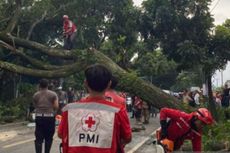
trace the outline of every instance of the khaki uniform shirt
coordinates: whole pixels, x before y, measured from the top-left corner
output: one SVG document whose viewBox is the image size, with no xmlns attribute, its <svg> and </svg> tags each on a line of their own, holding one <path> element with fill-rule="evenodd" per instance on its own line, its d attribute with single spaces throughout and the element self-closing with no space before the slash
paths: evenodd
<svg viewBox="0 0 230 153">
<path fill-rule="evenodd" d="M 35 113 L 54 113 L 54 101 L 58 99 L 57 94 L 54 92 L 50 90 L 46 89 L 43 89 L 37 92 L 33 95 L 33 101 L 35 109 Z"/>
</svg>

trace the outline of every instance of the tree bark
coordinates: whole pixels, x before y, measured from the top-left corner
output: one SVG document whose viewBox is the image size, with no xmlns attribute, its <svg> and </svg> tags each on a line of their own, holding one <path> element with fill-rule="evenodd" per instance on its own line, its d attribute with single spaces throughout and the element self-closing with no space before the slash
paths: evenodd
<svg viewBox="0 0 230 153">
<path fill-rule="evenodd" d="M 16 3 L 16 9 L 14 13 L 14 16 L 13 16 L 8 24 L 8 25 L 5 31 L 3 32 L 7 33 L 11 33 L 14 29 L 17 24 L 19 17 L 20 19 L 21 13 L 21 0 L 17 0 L 15 1 Z"/>
<path fill-rule="evenodd" d="M 102 53 L 94 49 L 90 51 L 92 51 L 93 55 L 98 63 L 105 65 L 108 69 L 112 71 L 113 75 L 119 79 L 119 82 L 118 87 L 124 91 L 140 96 L 142 99 L 148 103 L 150 103 L 154 106 L 158 108 L 167 107 L 176 108 L 180 109 L 183 107 L 179 101 L 178 99 L 165 93 L 160 89 L 155 86 L 149 82 L 147 82 L 139 78 L 134 74 L 129 73 L 120 67 L 109 58 Z"/>
<path fill-rule="evenodd" d="M 1 45 L 11 51 L 12 54 L 17 55 L 26 60 L 35 67 L 45 70 L 49 70 L 62 69 L 69 69 L 67 68 L 75 66 L 76 63 L 71 64 L 67 65 L 63 65 L 59 66 L 55 65 L 46 64 L 42 61 L 36 59 L 27 55 L 22 51 L 18 49 L 17 49 L 10 45 L 0 40 L 0 45 Z"/>
<path fill-rule="evenodd" d="M 27 35 L 26 41 L 27 40 L 29 40 L 34 29 L 36 25 L 43 21 L 47 14 L 47 12 L 45 9 L 44 13 L 43 13 L 41 18 L 36 20 L 31 26 Z"/>
<path fill-rule="evenodd" d="M 216 109 L 216 106 L 213 99 L 212 84 L 211 78 L 211 74 L 209 73 L 207 76 L 208 87 L 208 91 L 209 103 L 209 108 L 212 114 L 216 121 L 218 121 L 218 117 Z"/>
<path fill-rule="evenodd" d="M 15 44 L 20 47 L 22 47 L 33 50 L 36 50 L 53 57 L 57 57 L 65 59 L 73 59 L 77 57 L 71 52 L 72 51 L 60 49 L 54 48 L 50 48 L 45 46 L 41 44 L 36 42 L 23 39 L 12 36 L 7 34 L 1 33 L 0 34 L 0 40 L 4 41 L 5 42 L 14 46 L 14 44 Z"/>
<path fill-rule="evenodd" d="M 80 63 L 76 63 L 68 67 L 68 68 L 56 70 L 41 70 L 32 68 L 28 68 L 21 66 L 13 64 L 6 62 L 0 61 L 0 68 L 3 69 L 13 72 L 25 75 L 37 77 L 51 78 L 55 78 L 66 77 L 74 73 L 82 71 L 84 67 L 88 66 L 84 63 L 78 62 Z"/>
</svg>

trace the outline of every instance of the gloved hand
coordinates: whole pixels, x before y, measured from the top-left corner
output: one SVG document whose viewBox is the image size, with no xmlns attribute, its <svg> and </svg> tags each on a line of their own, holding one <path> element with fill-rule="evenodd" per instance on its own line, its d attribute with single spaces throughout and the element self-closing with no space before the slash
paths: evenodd
<svg viewBox="0 0 230 153">
<path fill-rule="evenodd" d="M 161 140 L 166 138 L 167 136 L 167 121 L 166 120 L 162 120 L 160 121 L 161 129 Z"/>
</svg>

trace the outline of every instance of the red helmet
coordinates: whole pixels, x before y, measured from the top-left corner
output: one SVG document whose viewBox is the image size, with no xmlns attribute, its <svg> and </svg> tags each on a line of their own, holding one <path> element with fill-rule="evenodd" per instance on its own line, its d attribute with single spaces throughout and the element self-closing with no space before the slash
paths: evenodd
<svg viewBox="0 0 230 153">
<path fill-rule="evenodd" d="M 205 123 L 205 124 L 209 125 L 213 123 L 214 121 L 214 120 L 209 110 L 205 108 L 200 108 L 194 113 L 197 115 L 198 119 Z"/>
</svg>

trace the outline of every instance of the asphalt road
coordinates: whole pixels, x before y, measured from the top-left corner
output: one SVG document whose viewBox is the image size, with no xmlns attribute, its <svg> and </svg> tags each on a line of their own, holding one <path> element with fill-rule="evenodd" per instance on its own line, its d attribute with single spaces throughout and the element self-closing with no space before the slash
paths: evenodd
<svg viewBox="0 0 230 153">
<path fill-rule="evenodd" d="M 13 124 L 10 126 L 1 126 L 0 124 L 0 153 L 34 153 L 34 127 L 29 128 L 25 125 L 13 125 Z M 152 153 L 156 152 L 154 147 L 151 143 L 150 136 L 159 126 L 159 119 L 157 118 L 150 118 L 150 122 L 148 125 L 144 125 L 146 129 L 139 132 L 133 132 L 133 137 L 132 142 L 125 147 L 125 149 L 126 153 Z M 61 142 L 59 138 L 58 139 L 56 134 L 55 133 L 53 145 L 51 151 L 51 153 L 59 153 L 59 146 L 60 142 Z M 136 127 L 139 126 L 135 124 L 135 119 L 130 119 L 130 120 L 132 127 Z"/>
</svg>

